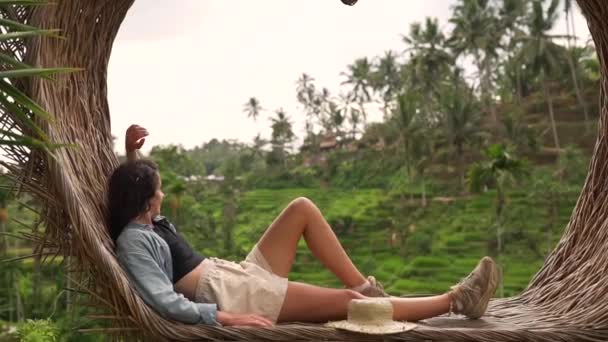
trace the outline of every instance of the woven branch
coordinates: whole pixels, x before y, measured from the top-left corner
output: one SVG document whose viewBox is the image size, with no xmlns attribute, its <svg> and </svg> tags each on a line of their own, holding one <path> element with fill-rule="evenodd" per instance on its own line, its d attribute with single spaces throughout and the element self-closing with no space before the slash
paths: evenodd
<svg viewBox="0 0 608 342">
<path fill-rule="evenodd" d="M 103 224 L 105 186 L 107 178 L 118 162 L 112 150 L 109 110 L 106 95 L 106 78 L 108 62 L 115 36 L 133 0 L 58 0 L 55 5 L 31 9 L 15 8 L 0 10 L 1 15 L 42 28 L 59 28 L 66 39 L 37 38 L 24 42 L 1 42 L 0 49 L 4 53 L 25 57 L 24 61 L 34 66 L 55 67 L 67 66 L 85 68 L 83 72 L 57 76 L 55 82 L 39 79 L 23 82 L 20 87 L 47 110 L 55 115 L 55 124 L 39 122 L 52 141 L 77 144 L 79 148 L 61 149 L 53 159 L 42 152 L 7 146 L 6 154 L 13 161 L 7 166 L 28 191 L 46 203 L 43 213 L 46 220 L 46 241 L 64 255 L 73 255 L 74 269 L 85 270 L 91 278 L 79 278 L 74 281 L 80 290 L 89 294 L 95 305 L 106 309 L 104 316 L 111 330 L 106 330 L 111 338 L 201 340 L 258 340 L 293 341 L 297 340 L 402 341 L 574 341 L 603 341 L 608 339 L 608 275 L 604 266 L 608 264 L 608 140 L 606 126 L 608 115 L 606 104 L 608 43 L 608 3 L 604 0 L 579 0 L 579 4 L 588 21 L 602 67 L 601 111 L 598 136 L 587 179 L 563 237 L 542 268 L 519 297 L 493 300 L 484 319 L 474 321 L 455 318 L 439 317 L 422 322 L 418 329 L 397 335 L 377 337 L 344 332 L 312 324 L 290 324 L 269 328 L 226 328 L 186 325 L 165 320 L 145 305 L 135 292 L 115 258 L 112 243 Z M 27 132 L 26 128 L 12 113 L 0 113 L 0 126 Z"/>
</svg>

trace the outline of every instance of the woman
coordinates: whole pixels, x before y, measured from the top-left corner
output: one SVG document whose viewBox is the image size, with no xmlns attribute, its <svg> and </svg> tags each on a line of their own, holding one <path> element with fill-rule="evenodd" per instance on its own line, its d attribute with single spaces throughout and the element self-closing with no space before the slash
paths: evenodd
<svg viewBox="0 0 608 342">
<path fill-rule="evenodd" d="M 116 250 L 119 261 L 145 302 L 166 318 L 192 324 L 264 326 L 271 326 L 278 322 L 323 322 L 346 318 L 349 300 L 370 297 L 387 296 L 382 287 L 373 277 L 364 277 L 351 261 L 318 208 L 307 198 L 299 198 L 292 201 L 272 223 L 244 261 L 236 263 L 216 258 L 202 256 L 194 251 L 168 221 L 159 214 L 164 195 L 159 172 L 154 162 L 137 159 L 137 150 L 141 148 L 148 133 L 146 129 L 133 124 L 126 132 L 126 143 L 128 161 L 116 169 L 110 178 L 108 196 L 108 224 L 111 236 L 116 241 Z M 475 318 L 482 316 L 500 280 L 498 270 L 493 260 L 485 256 L 471 274 L 445 294 L 420 298 L 389 298 L 394 308 L 394 319 L 414 321 L 452 312 Z M 303 237 L 313 254 L 347 286 L 343 289 L 325 288 L 297 282 L 288 281 L 287 277 L 295 258 L 298 241 Z"/>
</svg>

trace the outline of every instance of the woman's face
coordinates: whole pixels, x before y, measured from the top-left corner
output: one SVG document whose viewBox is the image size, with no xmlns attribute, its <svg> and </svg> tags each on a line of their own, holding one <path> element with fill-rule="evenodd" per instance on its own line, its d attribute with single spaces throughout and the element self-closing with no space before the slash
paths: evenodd
<svg viewBox="0 0 608 342">
<path fill-rule="evenodd" d="M 161 189 L 162 183 L 161 178 L 159 173 L 157 173 L 158 180 L 157 185 L 157 187 L 154 196 L 150 201 L 150 211 L 151 218 L 153 218 L 160 214 L 162 202 L 164 197 L 164 194 Z"/>
</svg>

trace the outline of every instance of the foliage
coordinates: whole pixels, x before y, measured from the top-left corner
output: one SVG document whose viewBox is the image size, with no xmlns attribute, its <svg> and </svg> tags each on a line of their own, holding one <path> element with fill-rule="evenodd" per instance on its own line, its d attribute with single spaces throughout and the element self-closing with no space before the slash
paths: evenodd
<svg viewBox="0 0 608 342">
<path fill-rule="evenodd" d="M 371 100 L 371 92 L 372 84 L 371 79 L 372 67 L 367 57 L 355 59 L 353 64 L 347 66 L 348 71 L 341 74 L 347 78 L 341 83 L 348 85 L 352 88 L 348 93 L 348 101 L 356 102 L 359 106 L 363 118 L 364 123 L 367 117 L 366 112 L 363 105 Z"/>
<path fill-rule="evenodd" d="M 559 177 L 559 181 L 556 183 L 563 183 L 564 181 L 568 184 L 582 184 L 584 181 L 588 171 L 588 167 L 584 153 L 575 146 L 570 145 L 565 147 L 565 151 L 561 153 L 558 159 L 558 167 L 554 174 Z"/>
<path fill-rule="evenodd" d="M 28 319 L 23 323 L 19 325 L 17 330 L 17 334 L 21 342 L 54 342 L 58 340 L 58 334 L 59 330 L 57 326 L 50 319 L 36 320 Z"/>
<path fill-rule="evenodd" d="M 37 68 L 22 62 L 22 54 L 16 53 L 0 53 L 0 57 L 3 67 L 0 73 L 0 113 L 10 113 L 12 118 L 20 122 L 22 129 L 2 127 L 0 131 L 0 145 L 9 146 L 22 146 L 50 151 L 67 145 L 52 142 L 35 121 L 37 119 L 49 123 L 53 122 L 52 116 L 43 108 L 24 93 L 20 82 L 25 78 L 37 77 L 52 81 L 54 75 L 72 72 L 81 70 L 73 68 Z M 10 20 L 3 9 L 0 15 L 2 19 L 0 38 L 1 44 L 13 44 L 17 41 L 33 37 L 45 36 L 59 39 L 58 30 L 48 29 L 41 29 Z M 18 6 L 22 2 L 9 0 L 2 3 L 3 7 Z M 29 5 L 43 5 L 45 1 L 35 1 Z M 13 51 L 13 49 L 3 48 L 3 52 Z"/>
<path fill-rule="evenodd" d="M 505 133 L 505 140 L 514 144 L 516 151 L 520 153 L 531 152 L 538 152 L 540 143 L 537 130 L 525 122 L 523 113 L 520 107 L 513 105 L 505 106 L 505 113 L 501 119 Z"/>
<path fill-rule="evenodd" d="M 255 121 L 257 121 L 257 119 L 260 114 L 263 110 L 258 99 L 254 97 L 251 97 L 244 105 L 244 110 L 247 114 L 247 118 L 251 118 Z"/>
<path fill-rule="evenodd" d="M 513 158 L 506 148 L 502 145 L 494 144 L 487 149 L 486 154 L 488 159 L 486 162 L 474 164 L 469 170 L 468 179 L 470 190 L 473 192 L 479 192 L 485 188 L 493 186 L 499 187 L 503 187 L 508 184 L 511 184 L 522 177 L 527 174 L 526 164 L 521 160 Z"/>
<path fill-rule="evenodd" d="M 437 19 L 427 18 L 423 25 L 418 22 L 411 24 L 409 35 L 403 37 L 404 43 L 409 47 L 410 59 L 402 69 L 406 85 L 416 89 L 424 100 L 422 108 L 425 114 L 426 120 L 433 122 L 438 119 L 434 110 L 435 100 L 439 94 L 439 89 L 440 85 L 450 71 L 449 65 L 453 64 L 454 58 L 447 50 L 446 43 L 446 38 L 444 34 L 440 29 Z"/>
</svg>

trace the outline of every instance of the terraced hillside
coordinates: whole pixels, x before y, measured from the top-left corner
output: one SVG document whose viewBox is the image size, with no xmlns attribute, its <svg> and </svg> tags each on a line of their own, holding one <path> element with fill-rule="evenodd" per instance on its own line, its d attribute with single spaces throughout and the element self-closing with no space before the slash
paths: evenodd
<svg viewBox="0 0 608 342">
<path fill-rule="evenodd" d="M 238 256 L 243 257 L 272 220 L 289 201 L 299 196 L 304 196 L 313 200 L 325 214 L 352 258 L 365 274 L 374 274 L 392 294 L 440 293 L 456 282 L 473 268 L 479 258 L 495 251 L 494 240 L 496 232 L 493 223 L 493 206 L 495 193 L 491 190 L 483 195 L 451 199 L 447 201 L 432 201 L 426 209 L 412 212 L 411 217 L 405 212 L 399 212 L 400 202 L 377 188 L 357 191 L 306 189 L 287 189 L 283 190 L 261 190 L 244 193 L 238 203 L 237 226 L 235 232 L 235 242 L 238 249 Z M 561 194 L 557 219 L 552 229 L 548 231 L 548 209 L 539 200 L 524 192 L 510 193 L 503 232 L 504 248 L 498 259 L 505 276 L 503 295 L 508 296 L 522 290 L 541 265 L 546 254 L 557 242 L 566 224 L 578 195 L 576 190 Z M 290 279 L 319 285 L 341 287 L 339 281 L 311 256 L 302 240 L 298 253 L 297 260 Z"/>
</svg>

